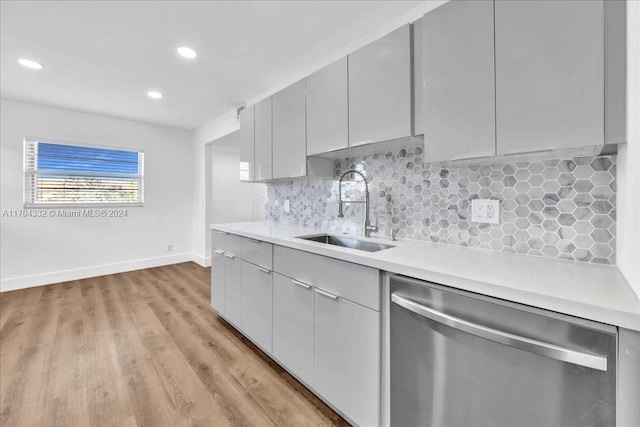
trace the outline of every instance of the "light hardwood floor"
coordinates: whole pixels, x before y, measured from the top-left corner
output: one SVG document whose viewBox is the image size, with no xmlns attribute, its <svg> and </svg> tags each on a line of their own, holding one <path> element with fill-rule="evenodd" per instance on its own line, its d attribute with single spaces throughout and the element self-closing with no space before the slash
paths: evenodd
<svg viewBox="0 0 640 427">
<path fill-rule="evenodd" d="M 210 269 L 191 263 L 180 264 L 2 293 L 0 299 L 0 425 L 4 427 L 17 426 L 234 426 L 263 426 L 348 425 L 345 421 L 219 317 L 209 304 L 210 286 Z"/>
</svg>

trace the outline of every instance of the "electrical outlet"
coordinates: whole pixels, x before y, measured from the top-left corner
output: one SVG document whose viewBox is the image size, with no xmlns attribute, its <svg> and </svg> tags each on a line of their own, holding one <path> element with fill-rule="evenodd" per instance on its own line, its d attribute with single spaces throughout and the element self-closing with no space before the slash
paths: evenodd
<svg viewBox="0 0 640 427">
<path fill-rule="evenodd" d="M 171 242 L 169 245 L 168 243 L 167 250 L 168 252 L 172 252 L 174 248 L 174 246 Z"/>
<path fill-rule="evenodd" d="M 288 199 L 284 201 L 284 212 L 286 213 L 290 213 L 290 200 Z"/>
<path fill-rule="evenodd" d="M 473 199 L 471 206 L 472 211 L 471 214 L 471 221 L 475 222 L 497 224 L 499 221 L 500 201 L 492 199 Z"/>
</svg>

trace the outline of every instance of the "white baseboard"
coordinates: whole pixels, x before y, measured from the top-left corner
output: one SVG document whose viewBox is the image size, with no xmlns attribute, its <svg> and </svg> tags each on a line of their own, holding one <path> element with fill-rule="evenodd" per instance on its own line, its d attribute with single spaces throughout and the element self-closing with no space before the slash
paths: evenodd
<svg viewBox="0 0 640 427">
<path fill-rule="evenodd" d="M 196 263 L 203 267 L 210 267 L 211 265 L 211 257 L 203 257 L 202 255 L 195 253 L 192 254 L 192 258 L 191 260 Z"/>
<path fill-rule="evenodd" d="M 70 270 L 65 270 L 41 274 L 17 277 L 0 280 L 0 292 L 3 292 L 27 288 L 50 284 L 82 279 L 93 277 L 167 265 L 191 261 L 203 265 L 201 261 L 206 262 L 206 258 L 199 257 L 192 253 L 184 253 L 169 256 L 141 259 L 119 263 L 100 265 Z"/>
</svg>

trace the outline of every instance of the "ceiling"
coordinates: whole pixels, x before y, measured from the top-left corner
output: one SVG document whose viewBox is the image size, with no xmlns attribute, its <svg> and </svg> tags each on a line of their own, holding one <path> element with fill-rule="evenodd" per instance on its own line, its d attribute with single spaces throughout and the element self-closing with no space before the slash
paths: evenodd
<svg viewBox="0 0 640 427">
<path fill-rule="evenodd" d="M 9 1 L 2 0 L 0 30 L 0 96 L 8 98 L 191 129 L 227 112 L 336 52 L 347 44 L 419 5 L 419 1 Z M 178 56 L 175 49 L 183 44 L 194 48 L 200 55 L 191 61 Z M 40 71 L 30 70 L 18 65 L 17 58 L 35 59 L 46 67 Z M 150 89 L 164 93 L 164 100 L 152 100 L 145 95 Z"/>
</svg>

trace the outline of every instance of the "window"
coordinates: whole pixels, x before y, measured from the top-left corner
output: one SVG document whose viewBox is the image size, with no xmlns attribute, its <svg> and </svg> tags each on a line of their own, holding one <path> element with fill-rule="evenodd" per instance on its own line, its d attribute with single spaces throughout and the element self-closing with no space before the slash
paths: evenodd
<svg viewBox="0 0 640 427">
<path fill-rule="evenodd" d="M 141 206 L 143 202 L 143 152 L 103 148 L 27 139 L 24 146 L 25 170 L 25 207 L 44 206 L 90 206 L 113 205 Z"/>
<path fill-rule="evenodd" d="M 249 181 L 250 179 L 249 163 L 247 162 L 242 162 L 242 160 L 239 164 L 240 176 L 240 180 L 243 181 Z"/>
</svg>

